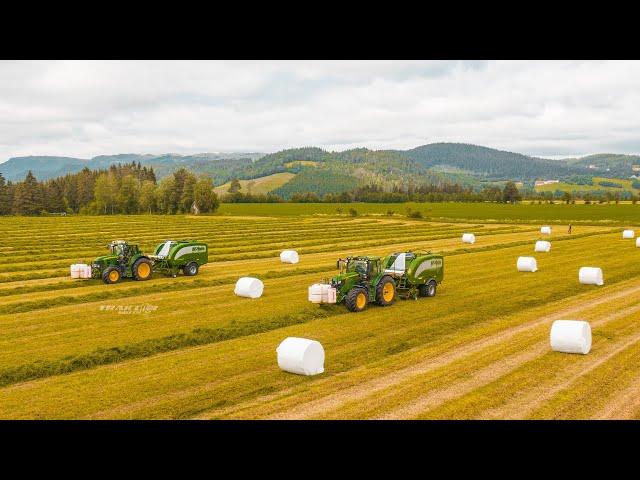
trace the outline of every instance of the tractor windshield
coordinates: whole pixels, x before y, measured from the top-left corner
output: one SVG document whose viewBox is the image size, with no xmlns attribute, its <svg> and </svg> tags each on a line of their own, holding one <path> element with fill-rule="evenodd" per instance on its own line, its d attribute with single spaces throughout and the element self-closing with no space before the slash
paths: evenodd
<svg viewBox="0 0 640 480">
<path fill-rule="evenodd" d="M 124 250 L 123 249 L 123 245 L 119 244 L 115 244 L 117 245 L 111 245 L 110 248 L 111 253 L 118 256 L 123 255 Z"/>
<path fill-rule="evenodd" d="M 347 272 L 356 272 L 361 275 L 367 275 L 369 265 L 367 260 L 351 260 L 347 266 Z"/>
</svg>

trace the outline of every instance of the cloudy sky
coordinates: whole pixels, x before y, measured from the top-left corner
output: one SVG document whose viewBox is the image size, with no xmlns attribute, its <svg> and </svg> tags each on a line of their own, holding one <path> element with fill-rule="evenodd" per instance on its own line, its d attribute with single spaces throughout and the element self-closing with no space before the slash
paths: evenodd
<svg viewBox="0 0 640 480">
<path fill-rule="evenodd" d="M 421 61 L 81 61 L 0 62 L 0 163 L 16 155 L 56 155 L 86 158 L 101 154 L 136 153 L 247 151 L 271 152 L 286 148 L 311 145 L 337 150 L 363 146 L 375 149 L 408 148 L 432 142 L 466 142 L 543 157 L 577 156 L 601 152 L 640 153 L 640 62 L 505 61 L 493 62 Z"/>
</svg>

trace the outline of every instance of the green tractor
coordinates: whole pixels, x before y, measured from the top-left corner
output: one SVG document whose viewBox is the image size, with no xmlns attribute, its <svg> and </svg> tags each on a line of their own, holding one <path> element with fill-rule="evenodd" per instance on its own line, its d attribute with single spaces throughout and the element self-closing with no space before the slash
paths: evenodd
<svg viewBox="0 0 640 480">
<path fill-rule="evenodd" d="M 132 278 L 139 281 L 149 280 L 155 271 L 176 277 L 178 271 L 182 270 L 185 275 L 192 276 L 197 274 L 201 265 L 206 264 L 208 260 L 207 245 L 202 243 L 189 240 L 174 241 L 170 240 L 157 246 L 154 255 L 144 255 L 138 245 L 134 245 L 122 240 L 117 240 L 108 245 L 109 254 L 96 258 L 91 266 L 92 278 L 100 278 L 107 284 L 117 283 L 123 278 Z"/>
<path fill-rule="evenodd" d="M 309 300 L 313 303 L 343 303 L 352 313 L 364 310 L 370 302 L 385 306 L 393 304 L 397 297 L 405 298 L 432 297 L 436 294 L 437 285 L 442 282 L 444 273 L 444 260 L 442 255 L 418 252 L 404 252 L 392 254 L 383 258 L 372 256 L 356 256 L 337 260 L 337 267 L 341 273 L 320 284 L 315 284 L 309 287 Z"/>
</svg>

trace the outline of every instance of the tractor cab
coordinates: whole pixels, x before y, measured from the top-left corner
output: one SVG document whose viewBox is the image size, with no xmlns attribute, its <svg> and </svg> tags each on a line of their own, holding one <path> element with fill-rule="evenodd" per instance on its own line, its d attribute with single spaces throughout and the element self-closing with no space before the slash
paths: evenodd
<svg viewBox="0 0 640 480">
<path fill-rule="evenodd" d="M 111 242 L 108 246 L 109 251 L 111 255 L 115 256 L 122 260 L 127 260 L 133 256 L 140 253 L 139 247 L 137 245 L 133 245 L 121 240 Z"/>
<path fill-rule="evenodd" d="M 361 279 L 365 281 L 378 275 L 380 271 L 380 257 L 364 256 L 360 256 L 358 257 L 348 257 L 344 260 L 342 259 L 338 260 L 338 268 L 340 271 L 341 275 L 357 274 Z"/>
</svg>

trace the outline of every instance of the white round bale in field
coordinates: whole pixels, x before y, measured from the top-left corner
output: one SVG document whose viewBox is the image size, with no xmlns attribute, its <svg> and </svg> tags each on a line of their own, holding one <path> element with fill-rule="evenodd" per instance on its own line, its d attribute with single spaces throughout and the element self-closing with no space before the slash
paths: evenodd
<svg viewBox="0 0 640 480">
<path fill-rule="evenodd" d="M 551 243 L 547 241 L 543 241 L 539 240 L 541 241 L 536 241 L 535 248 L 535 252 L 549 252 L 551 248 Z"/>
<path fill-rule="evenodd" d="M 518 271 L 525 272 L 537 272 L 537 260 L 533 257 L 522 257 L 518 257 L 517 266 Z"/>
<path fill-rule="evenodd" d="M 281 262 L 286 263 L 295 264 L 299 262 L 299 256 L 297 252 L 293 250 L 286 250 L 281 252 L 280 256 Z"/>
<path fill-rule="evenodd" d="M 636 239 L 636 247 L 640 248 L 640 237 L 639 237 L 637 238 Z"/>
<path fill-rule="evenodd" d="M 592 338 L 590 323 L 584 321 L 568 320 L 556 320 L 552 325 L 550 332 L 550 344 L 553 351 L 569 353 L 587 354 L 591 350 Z"/>
<path fill-rule="evenodd" d="M 624 230 L 623 233 L 623 239 L 633 239 L 635 236 L 635 232 L 632 230 Z"/>
<path fill-rule="evenodd" d="M 261 297 L 264 289 L 264 285 L 262 281 L 256 278 L 250 277 L 241 277 L 237 282 L 235 286 L 234 293 L 239 296 L 251 298 L 253 299 Z"/>
<path fill-rule="evenodd" d="M 325 353 L 322 346 L 318 341 L 296 337 L 288 337 L 280 343 L 276 350 L 278 366 L 283 370 L 292 373 L 309 376 L 324 373 L 324 367 Z"/>
<path fill-rule="evenodd" d="M 543 226 L 540 231 L 541 231 L 542 234 L 546 234 L 550 235 L 551 233 L 551 227 L 549 226 Z"/>
<path fill-rule="evenodd" d="M 581 284 L 594 285 L 602 286 L 604 284 L 603 275 L 602 269 L 597 267 L 581 267 L 579 271 L 579 281 Z"/>
<path fill-rule="evenodd" d="M 476 240 L 475 237 L 475 235 L 471 233 L 464 233 L 462 237 L 462 242 L 465 243 L 474 244 Z"/>
</svg>

